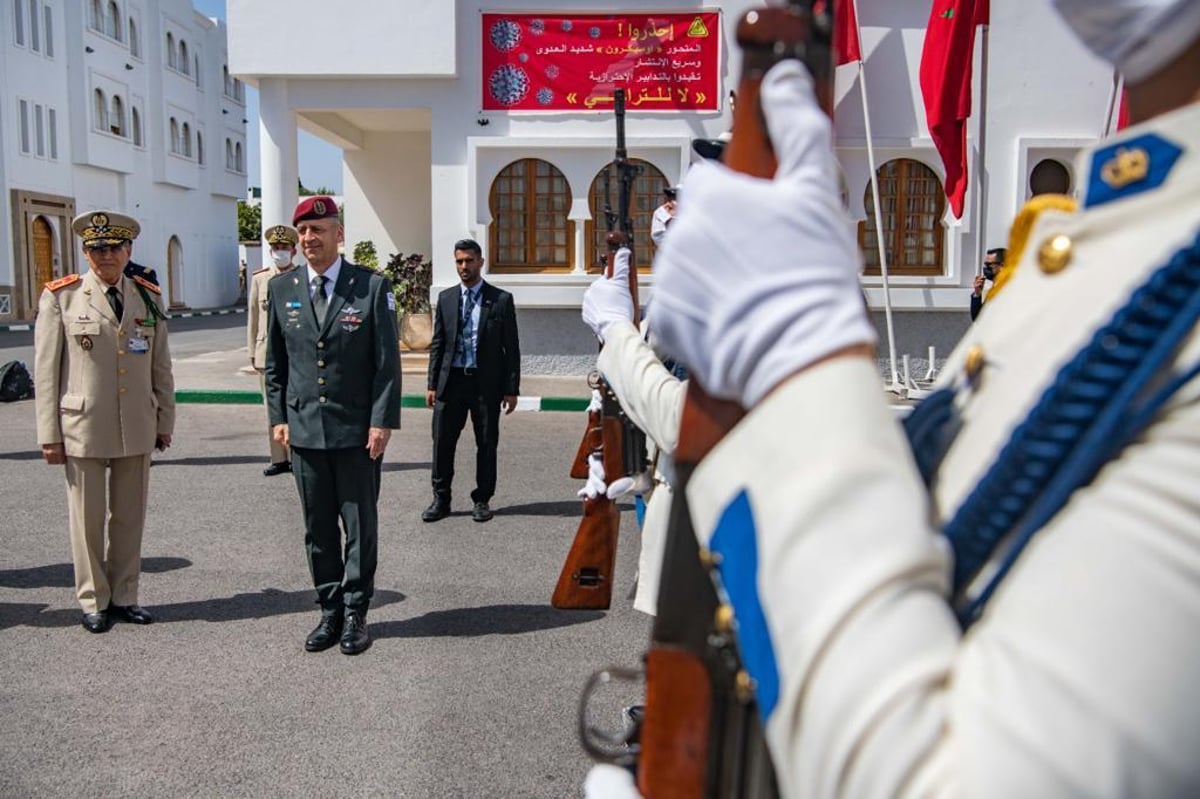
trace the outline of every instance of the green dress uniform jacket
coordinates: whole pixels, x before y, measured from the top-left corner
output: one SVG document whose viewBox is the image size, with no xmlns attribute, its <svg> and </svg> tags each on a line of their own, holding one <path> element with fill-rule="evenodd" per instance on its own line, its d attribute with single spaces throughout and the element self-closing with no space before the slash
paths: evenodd
<svg viewBox="0 0 1200 799">
<path fill-rule="evenodd" d="M 397 327 L 390 281 L 374 272 L 343 261 L 329 295 L 324 321 L 318 321 L 310 295 L 307 269 L 297 269 L 272 279 L 269 284 L 268 343 L 265 376 L 271 425 L 288 424 L 293 468 L 305 520 L 308 561 L 319 603 L 327 614 L 344 607 L 365 613 L 372 596 L 377 554 L 377 508 L 382 458 L 371 461 L 366 446 L 370 427 L 394 429 L 400 427 L 400 372 Z"/>
</svg>

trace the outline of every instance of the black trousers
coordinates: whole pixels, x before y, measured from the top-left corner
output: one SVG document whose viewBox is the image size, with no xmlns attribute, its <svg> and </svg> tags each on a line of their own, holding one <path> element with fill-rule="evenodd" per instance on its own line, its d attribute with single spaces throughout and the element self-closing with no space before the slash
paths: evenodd
<svg viewBox="0 0 1200 799">
<path fill-rule="evenodd" d="M 497 451 L 499 435 L 500 397 L 487 397 L 481 391 L 477 375 L 452 367 L 443 397 L 435 402 L 432 427 L 433 449 L 432 486 L 435 495 L 448 503 L 451 497 L 457 443 L 469 414 L 473 426 L 476 445 L 476 487 L 471 496 L 473 502 L 489 502 L 495 492 L 497 473 Z"/>
<path fill-rule="evenodd" d="M 311 575 L 323 612 L 333 612 L 345 608 L 366 611 L 372 598 L 377 559 L 377 503 L 380 486 L 382 459 L 372 460 L 365 446 L 327 450 L 292 447 L 293 472 L 299 492 L 305 525 L 305 543 Z"/>
</svg>

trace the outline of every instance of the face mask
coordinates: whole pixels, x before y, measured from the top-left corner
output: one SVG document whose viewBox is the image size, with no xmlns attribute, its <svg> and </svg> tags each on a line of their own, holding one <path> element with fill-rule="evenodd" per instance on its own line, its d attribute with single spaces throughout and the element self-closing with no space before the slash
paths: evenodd
<svg viewBox="0 0 1200 799">
<path fill-rule="evenodd" d="M 1130 84 L 1140 83 L 1168 64 L 1200 36 L 1200 4 L 1194 0 L 1050 0 L 1059 14 L 1088 49 L 1118 69 Z"/>
<path fill-rule="evenodd" d="M 290 251 L 286 250 L 272 250 L 271 253 L 272 260 L 277 267 L 284 267 L 290 264 L 292 259 L 292 255 Z"/>
</svg>

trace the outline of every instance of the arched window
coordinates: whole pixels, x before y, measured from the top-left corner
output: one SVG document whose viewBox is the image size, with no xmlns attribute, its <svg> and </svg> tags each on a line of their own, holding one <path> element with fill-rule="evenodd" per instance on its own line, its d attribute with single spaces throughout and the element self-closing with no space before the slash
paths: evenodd
<svg viewBox="0 0 1200 799">
<path fill-rule="evenodd" d="M 192 153 L 191 140 L 191 131 L 189 123 L 185 122 L 182 124 L 181 139 L 181 144 L 180 153 L 185 156 L 190 158 Z"/>
<path fill-rule="evenodd" d="M 107 99 L 101 89 L 98 88 L 94 90 L 94 129 L 101 131 L 108 131 L 109 127 L 108 116 L 108 106 Z"/>
<path fill-rule="evenodd" d="M 226 137 L 225 144 L 226 155 L 225 162 L 226 169 L 230 170 L 234 170 L 234 154 L 232 140 Z"/>
<path fill-rule="evenodd" d="M 36 52 L 41 51 L 40 17 L 39 10 L 40 3 L 39 0 L 28 0 L 30 20 L 30 39 L 31 49 Z M 16 5 L 20 5 L 23 0 L 16 0 Z"/>
<path fill-rule="evenodd" d="M 107 12 L 105 18 L 105 33 L 111 38 L 120 41 L 122 36 L 122 28 L 119 9 L 118 5 L 114 0 L 110 0 L 107 6 Z"/>
<path fill-rule="evenodd" d="M 203 136 L 199 129 L 196 133 L 196 152 L 198 164 L 202 166 L 205 164 L 205 156 Z"/>
<path fill-rule="evenodd" d="M 242 174 L 245 170 L 242 144 L 238 141 L 235 145 L 235 171 Z"/>
<path fill-rule="evenodd" d="M 175 39 L 172 33 L 168 32 L 166 35 L 166 46 L 168 65 L 169 68 L 177 69 L 177 55 Z"/>
<path fill-rule="evenodd" d="M 641 171 L 635 179 L 630 199 L 630 214 L 633 224 L 635 249 L 638 269 L 648 271 L 656 249 L 650 237 L 651 223 L 654 210 L 663 202 L 663 189 L 669 185 L 663 173 L 654 165 L 639 159 L 630 159 L 633 163 L 641 166 Z M 607 225 L 604 213 L 605 201 L 604 191 L 606 167 L 593 180 L 589 190 L 589 207 L 592 219 L 585 223 L 585 240 L 590 243 L 586 263 L 589 272 L 598 272 L 602 267 L 599 256 L 607 252 L 606 241 Z M 617 208 L 617 193 L 619 189 L 619 177 L 614 169 L 610 177 L 612 195 L 608 202 L 615 214 Z"/>
<path fill-rule="evenodd" d="M 930 276 L 943 274 L 943 259 L 945 196 L 941 182 L 934 171 L 919 161 L 909 159 L 895 159 L 884 164 L 877 170 L 884 241 L 890 275 Z M 880 275 L 880 261 L 872 189 L 868 184 L 864 196 L 867 219 L 859 224 L 858 239 L 865 263 L 865 275 Z"/>
<path fill-rule="evenodd" d="M 136 22 L 132 16 L 128 20 L 129 45 L 132 57 L 141 58 L 140 43 Z"/>
<path fill-rule="evenodd" d="M 223 74 L 224 86 L 223 91 L 226 96 L 232 96 L 233 91 L 231 79 L 227 65 L 223 65 Z"/>
<path fill-rule="evenodd" d="M 193 58 L 195 82 L 198 88 L 202 88 L 200 58 L 199 53 L 195 53 Z"/>
<path fill-rule="evenodd" d="M 124 137 L 126 135 L 125 126 L 125 119 L 123 102 L 120 96 L 114 95 L 111 101 L 111 111 L 109 121 L 109 131 L 115 135 Z"/>
<path fill-rule="evenodd" d="M 89 25 L 93 30 L 100 32 L 104 32 L 104 18 L 102 0 L 91 0 L 90 6 Z"/>
<path fill-rule="evenodd" d="M 190 68 L 190 61 L 186 41 L 181 39 L 179 43 L 178 70 L 185 74 L 189 74 Z"/>
<path fill-rule="evenodd" d="M 170 152 L 178 154 L 181 153 L 181 148 L 180 129 L 179 124 L 176 118 L 171 117 L 169 122 L 170 134 Z"/>
<path fill-rule="evenodd" d="M 140 112 L 135 106 L 131 110 L 131 123 L 133 144 L 138 147 L 143 146 L 143 133 Z"/>
<path fill-rule="evenodd" d="M 498 174 L 491 187 L 489 201 L 493 222 L 491 227 L 489 252 L 493 270 L 566 271 L 572 268 L 573 240 L 568 214 L 571 204 L 570 189 L 565 177 L 555 166 L 543 160 L 530 158 L 511 163 Z"/>
</svg>

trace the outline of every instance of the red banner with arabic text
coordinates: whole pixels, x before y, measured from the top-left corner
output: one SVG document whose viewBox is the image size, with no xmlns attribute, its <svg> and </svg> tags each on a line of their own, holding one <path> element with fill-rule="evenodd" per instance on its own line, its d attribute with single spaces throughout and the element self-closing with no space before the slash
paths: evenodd
<svg viewBox="0 0 1200 799">
<path fill-rule="evenodd" d="M 721 50 L 720 12 L 697 13 L 552 15 L 499 13 L 482 13 L 482 109 L 489 111 L 579 111 L 611 109 L 614 88 L 626 88 L 629 111 L 715 111 L 720 109 L 719 71 Z"/>
</svg>

